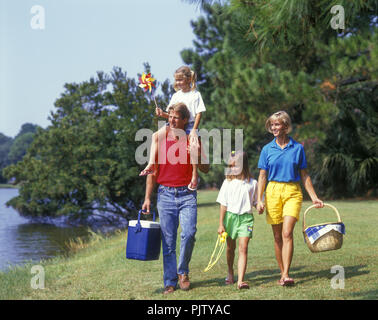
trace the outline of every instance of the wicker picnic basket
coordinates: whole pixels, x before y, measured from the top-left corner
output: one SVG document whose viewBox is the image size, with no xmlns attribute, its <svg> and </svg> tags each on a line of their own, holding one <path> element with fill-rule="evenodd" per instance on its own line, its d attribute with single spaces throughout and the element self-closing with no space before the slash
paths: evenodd
<svg viewBox="0 0 378 320">
<path fill-rule="evenodd" d="M 321 226 L 331 224 L 342 224 L 341 218 L 339 213 L 337 209 L 333 206 L 329 204 L 324 203 L 324 205 L 333 209 L 337 216 L 338 220 L 337 222 L 330 222 L 319 224 L 314 225 L 306 227 L 306 215 L 311 209 L 315 208 L 315 205 L 308 207 L 304 213 L 303 220 L 303 232 L 306 243 L 309 249 L 313 252 L 322 252 L 331 250 L 335 250 L 341 248 L 343 241 L 343 234 L 334 230 L 331 230 L 317 239 L 314 243 L 311 244 L 306 233 L 306 230 L 313 227 Z"/>
</svg>

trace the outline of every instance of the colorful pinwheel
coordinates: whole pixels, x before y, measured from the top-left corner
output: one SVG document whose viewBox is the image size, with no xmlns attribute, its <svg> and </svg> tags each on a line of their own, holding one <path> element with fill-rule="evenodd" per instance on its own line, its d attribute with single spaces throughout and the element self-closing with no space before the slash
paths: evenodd
<svg viewBox="0 0 378 320">
<path fill-rule="evenodd" d="M 156 88 L 155 87 L 155 83 L 154 85 L 155 78 L 153 78 L 151 77 L 151 73 L 145 74 L 144 71 L 141 77 L 139 77 L 139 81 L 140 81 L 139 87 L 143 88 L 145 91 L 145 93 L 148 89 L 151 94 L 152 87 Z"/>
<path fill-rule="evenodd" d="M 153 98 L 155 103 L 156 108 L 158 108 L 155 97 L 153 97 L 152 89 L 152 88 L 156 88 L 155 83 L 154 85 L 155 78 L 152 78 L 151 73 L 145 74 L 144 71 L 141 77 L 139 77 L 139 81 L 140 81 L 139 87 L 144 89 L 145 92 L 149 91 L 151 94 L 151 99 Z"/>
</svg>

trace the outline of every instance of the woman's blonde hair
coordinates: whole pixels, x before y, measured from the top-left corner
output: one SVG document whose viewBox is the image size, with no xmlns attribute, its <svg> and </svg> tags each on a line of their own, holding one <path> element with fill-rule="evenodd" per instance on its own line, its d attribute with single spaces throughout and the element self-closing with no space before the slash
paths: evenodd
<svg viewBox="0 0 378 320">
<path fill-rule="evenodd" d="M 226 174 L 226 179 L 229 180 L 237 179 L 246 180 L 244 179 L 250 180 L 252 177 L 252 175 L 249 168 L 248 157 L 248 156 L 246 152 L 236 151 L 232 151 L 229 158 L 228 165 L 228 170 L 230 170 L 230 166 L 233 161 L 237 164 L 242 164 L 242 168 L 240 173 L 236 175 L 234 174 Z"/>
<path fill-rule="evenodd" d="M 187 66 L 182 66 L 175 71 L 174 75 L 181 75 L 187 79 L 189 79 L 190 83 L 191 91 L 193 91 L 195 90 L 197 86 L 196 85 L 197 77 L 196 73 Z M 177 86 L 176 81 L 174 81 L 174 85 L 173 86 L 175 91 L 179 91 L 180 90 Z"/>
<path fill-rule="evenodd" d="M 274 120 L 278 120 L 279 121 L 286 126 L 287 130 L 286 132 L 287 134 L 291 132 L 292 130 L 292 125 L 290 117 L 285 111 L 278 111 L 271 115 L 267 120 L 265 124 L 265 127 L 268 132 L 272 133 L 270 126 L 271 126 L 271 122 Z"/>
</svg>

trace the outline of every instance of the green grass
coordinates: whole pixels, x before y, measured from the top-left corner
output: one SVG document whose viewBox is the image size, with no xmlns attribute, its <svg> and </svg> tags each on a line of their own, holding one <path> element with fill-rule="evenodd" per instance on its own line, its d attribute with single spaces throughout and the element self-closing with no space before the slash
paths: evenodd
<svg viewBox="0 0 378 320">
<path fill-rule="evenodd" d="M 274 255 L 272 232 L 263 215 L 255 215 L 254 237 L 250 243 L 246 279 L 250 285 L 250 290 L 237 291 L 236 286 L 225 286 L 226 267 L 225 252 L 217 264 L 208 272 L 202 272 L 208 263 L 216 241 L 219 209 L 215 202 L 217 191 L 200 191 L 198 195 L 199 209 L 196 243 L 190 266 L 191 290 L 187 292 L 179 290 L 167 297 L 163 296 L 162 267 L 162 254 L 158 261 L 138 261 L 125 259 L 127 233 L 123 232 L 107 238 L 94 236 L 89 246 L 68 257 L 60 257 L 39 263 L 45 268 L 45 289 L 32 289 L 30 283 L 33 276 L 30 271 L 31 264 L 0 273 L 0 299 L 115 299 L 162 300 L 166 299 L 185 300 L 217 299 L 215 300 L 263 299 L 377 299 L 378 268 L 377 259 L 377 236 L 376 232 L 378 205 L 377 201 L 335 201 L 329 202 L 338 208 L 346 228 L 343 247 L 338 250 L 320 253 L 311 253 L 304 243 L 302 233 L 302 221 L 304 209 L 309 206 L 310 202 L 304 202 L 301 219 L 295 229 L 295 250 L 290 274 L 297 281 L 294 287 L 278 287 L 279 272 Z M 326 209 L 309 211 L 307 225 L 335 220 L 333 211 Z M 336 275 L 331 273 L 331 268 L 336 265 L 343 266 L 345 273 L 345 289 L 331 289 L 331 279 Z"/>
</svg>

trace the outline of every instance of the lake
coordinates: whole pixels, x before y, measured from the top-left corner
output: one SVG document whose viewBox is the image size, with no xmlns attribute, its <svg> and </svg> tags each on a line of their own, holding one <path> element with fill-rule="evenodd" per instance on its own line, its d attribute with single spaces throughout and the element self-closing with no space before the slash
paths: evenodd
<svg viewBox="0 0 378 320">
<path fill-rule="evenodd" d="M 19 265 L 29 261 L 37 262 L 43 259 L 51 258 L 68 252 L 67 248 L 64 244 L 70 239 L 88 235 L 87 228 L 81 227 L 69 227 L 63 228 L 45 224 L 34 223 L 30 223 L 28 219 L 20 216 L 17 211 L 10 207 L 6 207 L 5 203 L 12 198 L 18 195 L 18 189 L 4 189 L 0 188 L 0 271 L 6 271 L 9 265 Z"/>
</svg>

